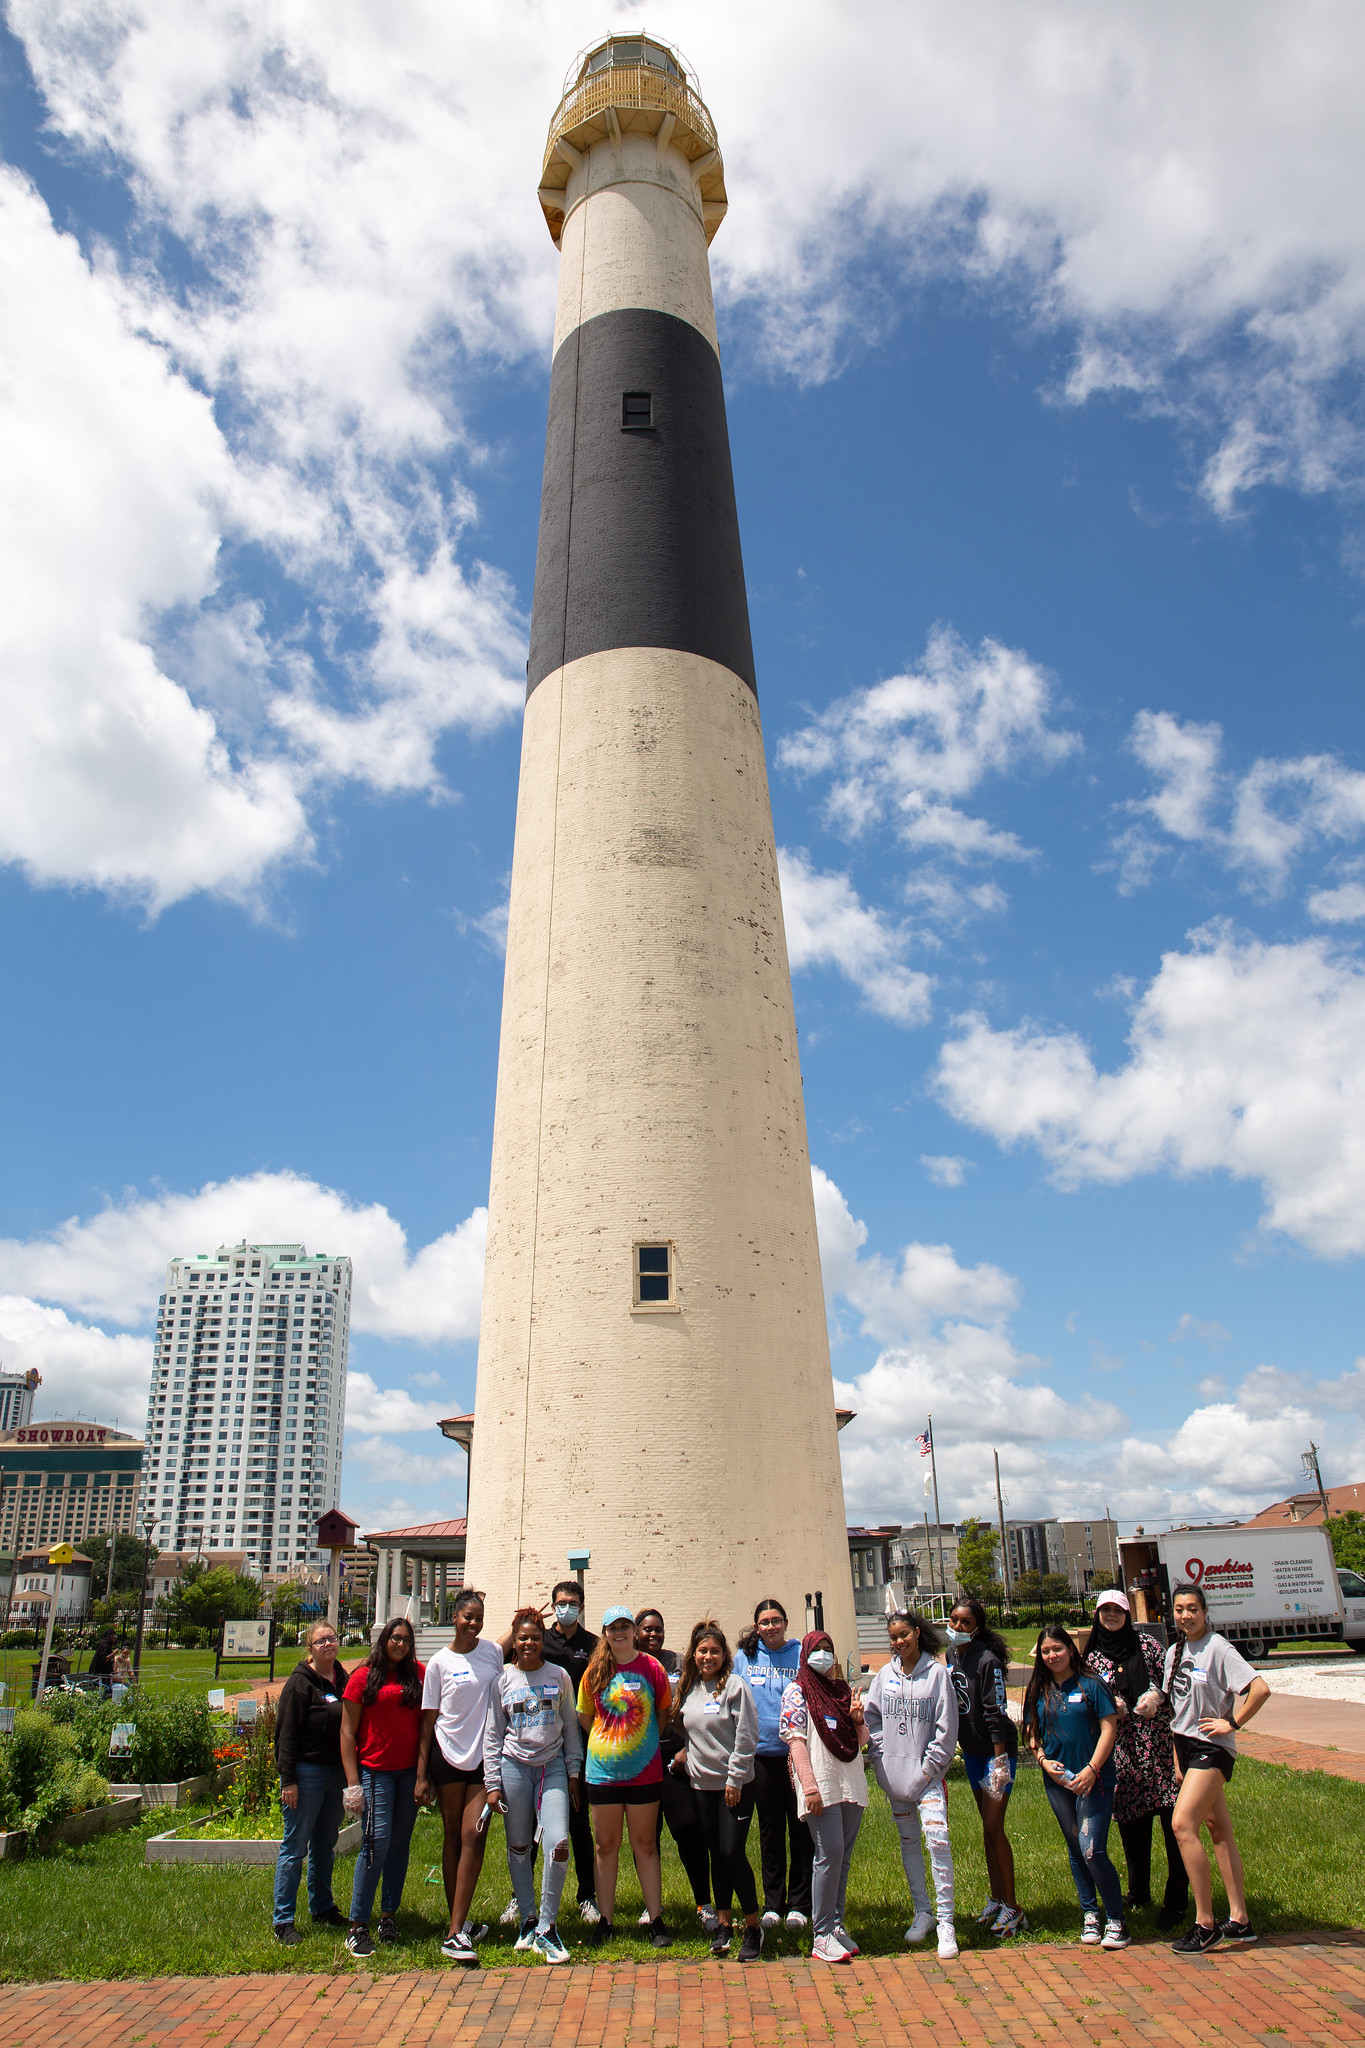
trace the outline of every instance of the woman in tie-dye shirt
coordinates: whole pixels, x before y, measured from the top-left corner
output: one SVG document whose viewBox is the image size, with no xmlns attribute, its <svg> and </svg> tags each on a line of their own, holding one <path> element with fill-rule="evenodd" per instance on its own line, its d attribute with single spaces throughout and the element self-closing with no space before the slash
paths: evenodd
<svg viewBox="0 0 1365 2048">
<path fill-rule="evenodd" d="M 650 1935 L 656 1949 L 672 1945 L 662 1918 L 661 1872 L 656 1823 L 662 1784 L 659 1731 L 672 1717 L 671 1691 L 667 1674 L 654 1657 L 637 1651 L 634 1621 L 629 1608 L 617 1606 L 606 1609 L 601 1637 L 580 1683 L 576 1710 L 586 1737 L 586 1786 L 594 1823 L 597 1899 L 601 1915 L 596 1938 L 599 1944 L 611 1942 L 619 1853 L 625 1824 L 650 1920 Z"/>
</svg>

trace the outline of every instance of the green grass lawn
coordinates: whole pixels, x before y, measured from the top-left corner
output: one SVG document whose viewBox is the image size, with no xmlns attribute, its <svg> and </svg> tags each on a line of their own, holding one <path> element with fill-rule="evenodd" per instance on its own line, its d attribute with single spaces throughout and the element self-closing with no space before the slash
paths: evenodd
<svg viewBox="0 0 1365 2048">
<path fill-rule="evenodd" d="M 441 1885 L 426 1881 L 440 1854 L 440 1826 L 433 1815 L 419 1818 L 400 1922 L 402 1943 L 360 1966 L 344 1955 L 342 1930 L 312 1930 L 301 1895 L 298 1922 L 304 1945 L 284 1950 L 271 1936 L 272 1871 L 144 1864 L 145 1837 L 173 1823 L 164 1810 L 124 1833 L 75 1849 L 0 1867 L 0 1981 L 284 1970 L 442 1968 L 438 1950 L 445 1928 Z M 1231 1794 L 1255 1924 L 1262 1931 L 1365 1926 L 1365 1873 L 1357 1847 L 1365 1835 L 1365 1785 L 1241 1760 Z M 1079 1931 L 1079 1915 L 1060 1834 L 1047 1807 L 1039 1773 L 1023 1771 L 1010 1808 L 1020 1892 L 1036 1941 L 1072 1942 Z M 868 1954 L 900 1954 L 910 1908 L 889 1808 L 875 1789 L 854 1859 L 848 1916 L 849 1927 Z M 950 1811 L 957 1880 L 958 1934 L 964 1948 L 994 1945 L 972 1923 L 986 1892 L 979 1823 L 959 1764 L 950 1780 Z M 500 1823 L 494 1822 L 475 1913 L 495 1924 L 480 1948 L 484 1965 L 531 1964 L 511 1949 L 516 1930 L 496 1924 L 510 1893 Z M 642 1900 L 625 1854 L 615 1920 L 622 1937 L 604 1951 L 584 1949 L 576 1907 L 566 1909 L 560 1927 L 577 1960 L 652 1954 L 635 1922 Z M 679 1864 L 665 1835 L 666 1912 L 678 1957 L 709 1960 Z M 337 1866 L 336 1900 L 346 1910 L 354 1859 L 344 1858 Z M 768 1939 L 767 1955 L 796 1954 L 807 1946 L 783 1932 Z M 1141 1940 L 1158 1940 L 1153 1915 L 1140 1914 L 1133 1929 Z M 1163 1854 L 1157 1837 L 1155 1882 L 1160 1889 Z M 757 1865 L 756 1828 L 750 1834 L 751 1861 Z M 1116 1830 L 1110 1848 L 1123 1872 Z"/>
<path fill-rule="evenodd" d="M 141 1671 L 143 1684 L 152 1692 L 176 1692 L 190 1686 L 202 1692 L 215 1685 L 213 1650 L 166 1649 L 150 1645 L 144 1646 Z M 10 1703 L 29 1697 L 33 1667 L 42 1654 L 28 1646 L 0 1651 L 0 1678 L 9 1688 L 5 1696 Z M 254 1662 L 237 1665 L 225 1663 L 216 1682 L 231 1691 L 247 1690 L 255 1679 L 268 1677 L 269 1663 Z M 275 1670 L 277 1679 L 287 1676 L 305 1652 L 290 1645 L 277 1645 Z M 367 1653 L 361 1648 L 341 1653 L 348 1669 Z M 81 1657 L 82 1672 L 89 1664 L 89 1653 Z"/>
</svg>

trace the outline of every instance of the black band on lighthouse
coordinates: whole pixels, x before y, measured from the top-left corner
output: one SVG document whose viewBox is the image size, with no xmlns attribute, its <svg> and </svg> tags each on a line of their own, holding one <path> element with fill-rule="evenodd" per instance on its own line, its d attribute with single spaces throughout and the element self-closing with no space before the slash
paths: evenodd
<svg viewBox="0 0 1365 2048">
<path fill-rule="evenodd" d="M 553 365 L 528 672 L 528 693 L 553 670 L 588 654 L 634 645 L 699 654 L 730 669 L 757 690 L 720 368 L 714 349 L 690 323 L 656 310 L 631 309 L 610 312 L 581 324 L 561 345 Z M 649 427 L 623 427 L 625 394 L 650 396 Z"/>
</svg>

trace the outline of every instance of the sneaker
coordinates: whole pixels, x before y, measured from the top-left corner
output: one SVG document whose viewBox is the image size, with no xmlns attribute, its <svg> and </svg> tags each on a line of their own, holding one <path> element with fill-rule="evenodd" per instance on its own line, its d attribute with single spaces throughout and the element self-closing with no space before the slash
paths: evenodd
<svg viewBox="0 0 1365 2048">
<path fill-rule="evenodd" d="M 762 1916 L 761 1925 L 766 1929 L 778 1929 L 783 1923 L 783 1915 L 775 1909 L 766 1909 Z"/>
<path fill-rule="evenodd" d="M 990 1925 L 1005 1908 L 1003 1903 L 993 1898 L 988 1898 L 983 1908 L 977 1917 L 977 1923 L 984 1926 Z"/>
<path fill-rule="evenodd" d="M 638 1918 L 637 1924 L 641 1926 L 648 1926 L 651 1922 L 651 1917 L 647 1908 L 643 1908 Z"/>
<path fill-rule="evenodd" d="M 535 1916 L 530 1916 L 521 1923 L 519 1934 L 513 1945 L 517 1952 L 527 1952 L 533 1947 L 537 1929 L 537 1921 Z"/>
<path fill-rule="evenodd" d="M 607 1946 L 614 1938 L 613 1922 L 602 1918 L 599 1913 L 596 1925 L 596 1930 L 593 1940 L 595 1946 Z"/>
<path fill-rule="evenodd" d="M 904 1939 L 906 1945 L 913 1946 L 925 1940 L 936 1925 L 934 1915 L 926 1909 L 917 1910 L 910 1926 L 905 1930 Z"/>
<path fill-rule="evenodd" d="M 552 1927 L 544 1932 L 537 1931 L 534 1935 L 530 1947 L 540 1960 L 550 1964 L 569 1963 L 571 1954 L 558 1935 L 556 1927 Z"/>
<path fill-rule="evenodd" d="M 1017 1936 L 1027 1931 L 1028 1923 L 1023 1908 L 1002 1906 L 996 1920 L 989 1931 L 996 1936 L 1002 1938 Z"/>
<path fill-rule="evenodd" d="M 579 1914 L 582 1921 L 591 1926 L 597 1925 L 601 1918 L 600 1911 L 594 1899 L 584 1899 L 579 1902 Z"/>
<path fill-rule="evenodd" d="M 812 1951 L 812 1961 L 830 1964 L 848 1964 L 852 1958 L 833 1935 L 816 1936 Z"/>
<path fill-rule="evenodd" d="M 368 1927 L 363 1926 L 351 1926 L 345 1944 L 346 1951 L 357 1958 L 371 1958 L 375 1951 Z"/>
<path fill-rule="evenodd" d="M 1098 1912 L 1086 1912 L 1083 1917 L 1083 1926 L 1079 1939 L 1082 1945 L 1099 1945 L 1101 1941 L 1101 1924 Z"/>
<path fill-rule="evenodd" d="M 854 1956 L 860 1953 L 859 1947 L 841 1922 L 835 1928 L 835 1937 L 841 1944 L 849 1955 Z"/>
<path fill-rule="evenodd" d="M 1198 1956 L 1204 1954 L 1222 1941 L 1223 1937 L 1222 1929 L 1216 1925 L 1210 1928 L 1205 1928 L 1196 1922 L 1181 1938 L 1171 1944 L 1172 1953 L 1182 1956 Z"/>
<path fill-rule="evenodd" d="M 1106 1924 L 1101 1944 L 1102 1948 L 1112 1951 L 1125 1949 L 1131 1945 L 1131 1938 L 1123 1922 L 1111 1920 Z"/>
<path fill-rule="evenodd" d="M 349 1927 L 349 1918 L 333 1903 L 329 1908 L 320 1914 L 312 1914 L 312 1921 L 314 1926 L 332 1926 Z"/>
<path fill-rule="evenodd" d="M 290 1946 L 299 1945 L 303 1939 L 292 1922 L 274 1924 L 274 1932 L 275 1938 L 281 1945 Z"/>
<path fill-rule="evenodd" d="M 655 1949 L 664 1949 L 673 1946 L 673 1937 L 668 1931 L 661 1915 L 656 1917 L 649 1922 L 651 1942 Z"/>
<path fill-rule="evenodd" d="M 465 1931 L 461 1929 L 445 1939 L 441 1945 L 440 1953 L 443 1959 L 449 1962 L 470 1965 L 477 1964 L 478 1960 L 477 1950 Z"/>
<path fill-rule="evenodd" d="M 797 1910 L 793 1909 L 785 1915 L 785 1924 L 789 1929 L 800 1932 L 808 1926 L 808 1916 Z"/>
<path fill-rule="evenodd" d="M 508 1903 L 500 1916 L 499 1925 L 520 1925 L 522 1917 L 518 1903 L 514 1896 Z"/>
<path fill-rule="evenodd" d="M 1219 1923 L 1222 1936 L 1225 1941 L 1243 1945 L 1254 1943 L 1258 1938 L 1249 1920 L 1239 1922 L 1229 1918 Z"/>
<path fill-rule="evenodd" d="M 706 1934 L 713 1937 L 716 1933 L 721 1924 L 714 1905 L 709 1903 L 698 1907 L 698 1917 Z"/>
<path fill-rule="evenodd" d="M 953 1922 L 949 1920 L 937 1922 L 937 1957 L 942 1961 L 957 1959 L 960 1953 Z"/>
<path fill-rule="evenodd" d="M 722 1959 L 728 1956 L 732 1937 L 732 1928 L 719 1923 L 710 1945 L 711 1956 Z"/>
<path fill-rule="evenodd" d="M 462 1931 L 466 1939 L 472 1944 L 476 1944 L 487 1936 L 490 1931 L 489 1923 L 484 1922 L 476 1923 L 466 1921 Z"/>
<path fill-rule="evenodd" d="M 381 1914 L 375 1937 L 380 1945 L 397 1945 L 399 1938 L 394 1916 Z"/>
<path fill-rule="evenodd" d="M 763 1928 L 756 1926 L 745 1926 L 739 1954 L 739 1962 L 744 1963 L 756 1962 L 760 1957 L 764 1941 Z"/>
</svg>

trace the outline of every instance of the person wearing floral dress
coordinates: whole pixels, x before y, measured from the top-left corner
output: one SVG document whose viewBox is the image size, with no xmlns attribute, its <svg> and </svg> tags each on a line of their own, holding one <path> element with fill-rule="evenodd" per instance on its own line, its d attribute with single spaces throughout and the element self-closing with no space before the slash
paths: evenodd
<svg viewBox="0 0 1365 2048">
<path fill-rule="evenodd" d="M 1188 1879 L 1172 1827 L 1172 1813 L 1177 1795 L 1170 1708 L 1161 1689 L 1164 1653 L 1154 1638 L 1133 1626 L 1128 1598 L 1119 1590 L 1099 1594 L 1095 1621 L 1082 1653 L 1083 1667 L 1109 1687 L 1119 1710 L 1119 1730 L 1114 1756 L 1117 1775 L 1114 1814 L 1123 1846 L 1128 1873 L 1127 1908 L 1151 1906 L 1152 1821 L 1159 1820 L 1166 1848 L 1167 1875 L 1159 1926 L 1168 1930 L 1183 1921 L 1188 1901 Z"/>
</svg>

